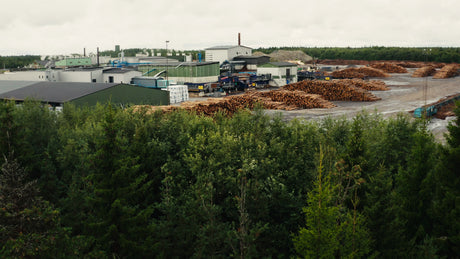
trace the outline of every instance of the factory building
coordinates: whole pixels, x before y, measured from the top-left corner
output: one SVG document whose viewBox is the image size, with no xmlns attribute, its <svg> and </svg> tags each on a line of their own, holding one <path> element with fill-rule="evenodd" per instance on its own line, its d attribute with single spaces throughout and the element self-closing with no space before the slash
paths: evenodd
<svg viewBox="0 0 460 259">
<path fill-rule="evenodd" d="M 229 61 L 238 56 L 242 56 L 243 55 L 248 56 L 252 55 L 252 48 L 240 45 L 234 45 L 232 46 L 218 46 L 205 49 L 205 60 L 208 62 L 219 62 L 219 64 L 221 64 L 225 61 Z"/>
<path fill-rule="evenodd" d="M 66 103 L 71 103 L 77 106 L 92 106 L 98 103 L 104 104 L 109 102 L 115 105 L 124 105 L 122 106 L 143 104 L 154 105 L 169 105 L 169 92 L 161 90 L 123 84 L 93 83 L 43 82 L 0 81 L 0 100 L 14 100 L 17 102 L 22 102 L 27 99 L 32 99 L 37 100 L 55 107 L 61 107 Z"/>
<path fill-rule="evenodd" d="M 103 79 L 102 79 L 104 83 L 117 83 L 124 84 L 131 83 L 133 78 L 143 75 L 142 74 L 141 72 L 129 69 L 113 68 L 103 69 L 102 75 Z"/>
<path fill-rule="evenodd" d="M 262 56 L 242 55 L 241 55 L 233 58 L 233 61 L 237 61 L 239 62 L 243 60 L 247 70 L 253 70 L 253 71 L 257 70 L 257 67 L 270 62 L 270 56 L 265 56 L 267 55 Z"/>
<path fill-rule="evenodd" d="M 89 67 L 85 68 L 78 68 L 56 69 L 25 71 L 6 72 L 0 75 L 0 80 L 27 81 L 61 82 L 70 82 L 93 83 L 130 83 L 133 77 L 139 76 L 143 73 L 130 69 L 118 68 L 110 68 Z"/>
<path fill-rule="evenodd" d="M 163 71 L 167 72 L 167 76 L 168 80 L 172 81 L 178 84 L 199 84 L 218 81 L 218 78 L 220 74 L 219 62 L 183 62 L 179 63 L 175 63 L 171 64 L 169 63 L 145 65 L 139 65 L 138 70 L 142 72 L 143 76 L 152 77 L 158 74 Z M 166 77 L 164 72 L 162 76 Z"/>
<path fill-rule="evenodd" d="M 280 87 L 290 83 L 294 83 L 297 82 L 297 65 L 292 63 L 286 62 L 272 62 L 262 65 L 257 68 L 257 75 L 271 74 L 271 79 L 269 83 L 271 86 L 275 86 Z"/>
</svg>

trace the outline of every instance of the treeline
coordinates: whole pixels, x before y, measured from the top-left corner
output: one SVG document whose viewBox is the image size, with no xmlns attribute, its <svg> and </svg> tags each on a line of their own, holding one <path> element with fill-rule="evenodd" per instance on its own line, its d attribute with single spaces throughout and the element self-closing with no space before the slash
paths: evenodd
<svg viewBox="0 0 460 259">
<path fill-rule="evenodd" d="M 225 257 L 264 258 L 314 257 L 321 258 L 430 258 L 439 257 L 456 258 L 460 253 L 460 212 L 459 208 L 460 118 L 450 126 L 446 145 L 437 144 L 423 122 L 402 115 L 389 119 L 365 113 L 360 114 L 353 119 L 329 119 L 319 122 L 297 120 L 286 122 L 279 116 L 269 117 L 259 110 L 252 113 L 243 111 L 230 118 L 220 115 L 205 117 L 178 111 L 167 114 L 122 110 L 109 105 L 92 108 L 65 107 L 62 113 L 55 113 L 32 101 L 19 106 L 9 103 L 0 103 L 0 149 L 3 159 L 0 178 L 0 257 L 77 258 L 221 258 Z"/>
<path fill-rule="evenodd" d="M 265 48 L 255 49 L 252 51 L 260 51 L 267 54 L 280 49 L 287 50 L 300 50 L 313 57 L 316 59 L 333 59 L 356 60 L 364 60 L 368 61 L 377 60 L 389 60 L 412 61 L 427 61 L 452 63 L 453 62 L 460 63 L 460 48 L 456 47 L 413 48 L 405 47 L 363 47 L 359 48 L 319 47 L 279 47 L 274 47 L 270 48 Z"/>
<path fill-rule="evenodd" d="M 0 56 L 0 69 L 15 69 L 22 68 L 40 60 L 40 56 L 36 55 L 26 55 L 22 56 Z"/>
</svg>

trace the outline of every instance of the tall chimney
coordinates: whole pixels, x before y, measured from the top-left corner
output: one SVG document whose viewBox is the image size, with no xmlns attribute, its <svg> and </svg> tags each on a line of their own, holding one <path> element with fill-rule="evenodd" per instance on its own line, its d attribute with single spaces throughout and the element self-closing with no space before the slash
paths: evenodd
<svg viewBox="0 0 460 259">
<path fill-rule="evenodd" d="M 238 34 L 238 46 L 242 45 L 241 44 L 241 36 L 239 32 Z"/>
<path fill-rule="evenodd" d="M 83 56 L 86 57 L 86 48 L 84 48 L 84 51 Z"/>
</svg>

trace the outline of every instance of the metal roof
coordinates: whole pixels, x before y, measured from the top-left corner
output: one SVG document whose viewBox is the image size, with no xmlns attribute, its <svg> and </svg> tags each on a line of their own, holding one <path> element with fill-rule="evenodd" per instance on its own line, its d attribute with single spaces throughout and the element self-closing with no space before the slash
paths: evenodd
<svg viewBox="0 0 460 259">
<path fill-rule="evenodd" d="M 264 65 L 266 65 L 270 66 L 270 65 L 278 67 L 289 67 L 296 66 L 298 65 L 288 62 L 270 62 Z"/>
<path fill-rule="evenodd" d="M 238 47 L 242 47 L 250 49 L 252 49 L 252 48 L 241 45 L 225 45 L 221 46 L 217 46 L 204 49 L 207 50 L 225 50 L 234 48 Z"/>
<path fill-rule="evenodd" d="M 0 80 L 0 94 L 6 93 L 17 89 L 21 88 L 38 83 L 38 81 L 22 81 L 4 80 Z"/>
<path fill-rule="evenodd" d="M 96 83 L 80 83 L 58 82 L 40 82 L 14 90 L 0 94 L 0 99 L 5 99 L 24 100 L 28 98 L 36 99 L 44 102 L 57 103 L 63 103 L 100 91 L 111 87 L 118 84 Z"/>
<path fill-rule="evenodd" d="M 135 71 L 137 72 L 136 70 L 128 69 L 112 68 L 107 69 L 103 70 L 103 71 L 104 74 L 108 73 L 115 74 L 122 74 Z"/>
<path fill-rule="evenodd" d="M 202 66 L 215 64 L 219 64 L 219 62 L 215 61 L 208 61 L 204 62 L 189 62 L 171 63 L 161 63 L 143 64 L 138 66 L 165 66 L 171 67 L 190 66 Z"/>
</svg>

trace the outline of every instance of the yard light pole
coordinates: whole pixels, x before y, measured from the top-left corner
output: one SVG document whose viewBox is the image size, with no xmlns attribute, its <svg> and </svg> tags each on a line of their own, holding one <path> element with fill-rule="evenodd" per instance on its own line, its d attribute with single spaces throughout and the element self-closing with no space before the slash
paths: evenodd
<svg viewBox="0 0 460 259">
<path fill-rule="evenodd" d="M 166 80 L 168 81 L 168 46 L 169 40 L 167 40 L 165 41 L 166 45 Z M 166 83 L 169 84 L 168 82 Z"/>
</svg>

